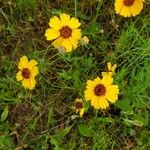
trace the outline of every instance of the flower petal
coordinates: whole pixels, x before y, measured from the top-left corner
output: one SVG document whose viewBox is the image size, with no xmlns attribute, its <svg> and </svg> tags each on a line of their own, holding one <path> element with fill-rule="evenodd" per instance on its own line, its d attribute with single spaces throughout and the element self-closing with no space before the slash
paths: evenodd
<svg viewBox="0 0 150 150">
<path fill-rule="evenodd" d="M 115 3 L 115 10 L 117 14 L 121 14 L 120 13 L 124 5 L 123 4 L 123 0 L 116 0 Z"/>
<path fill-rule="evenodd" d="M 77 40 L 80 40 L 82 35 L 81 30 L 82 29 L 76 29 L 72 31 L 72 37 Z"/>
<path fill-rule="evenodd" d="M 54 29 L 59 30 L 63 27 L 62 26 L 60 19 L 56 16 L 54 16 L 54 17 L 50 19 L 49 24 L 50 27 Z"/>
<path fill-rule="evenodd" d="M 47 29 L 45 34 L 46 38 L 48 41 L 51 40 L 58 38 L 60 36 L 60 32 L 54 29 L 50 28 L 48 29 Z"/>
<path fill-rule="evenodd" d="M 96 109 L 97 109 L 101 108 L 99 106 L 99 97 L 98 96 L 94 96 L 91 101 L 91 105 Z"/>
<path fill-rule="evenodd" d="M 82 117 L 84 113 L 85 109 L 83 108 L 81 109 L 80 109 L 79 113 L 80 117 Z"/>
<path fill-rule="evenodd" d="M 102 72 L 101 75 L 102 73 L 102 77 L 105 77 L 103 76 L 108 75 L 108 72 Z"/>
<path fill-rule="evenodd" d="M 130 8 L 132 15 L 135 16 L 139 14 L 143 8 L 143 1 L 141 0 L 138 0 L 134 1 L 134 3 Z"/>
<path fill-rule="evenodd" d="M 77 18 L 72 17 L 70 21 L 69 26 L 71 29 L 75 29 L 78 28 L 81 24 Z"/>
<path fill-rule="evenodd" d="M 86 90 L 84 93 L 84 94 L 86 101 L 88 101 L 92 99 L 94 95 L 93 93 L 94 92 L 90 90 Z"/>
<path fill-rule="evenodd" d="M 19 71 L 16 76 L 17 81 L 19 81 L 23 80 L 22 72 L 20 71 Z"/>
<path fill-rule="evenodd" d="M 109 75 L 104 75 L 102 79 L 102 83 L 106 86 L 105 87 L 112 84 L 113 82 L 113 78 Z"/>
<path fill-rule="evenodd" d="M 31 76 L 34 77 L 39 73 L 38 68 L 37 66 L 34 66 L 31 71 Z"/>
<path fill-rule="evenodd" d="M 125 17 L 130 17 L 131 15 L 130 7 L 124 6 L 123 7 L 121 11 L 120 10 L 120 15 L 124 16 Z"/>
<path fill-rule="evenodd" d="M 35 88 L 36 83 L 35 78 L 30 78 L 30 82 L 29 89 L 31 89 L 31 90 Z"/>
<path fill-rule="evenodd" d="M 55 40 L 52 44 L 55 48 L 58 48 L 62 46 L 63 39 L 64 38 L 60 37 L 59 38 Z"/>
<path fill-rule="evenodd" d="M 70 39 L 64 39 L 62 45 L 63 46 L 66 48 L 66 52 L 71 52 L 72 50 L 72 45 L 69 40 Z"/>
<path fill-rule="evenodd" d="M 106 109 L 109 105 L 108 101 L 106 100 L 105 96 L 101 96 L 100 98 L 99 96 L 99 108 L 104 109 Z"/>
<path fill-rule="evenodd" d="M 110 101 L 111 103 L 115 103 L 118 98 L 119 90 L 118 85 L 111 85 L 107 87 L 106 90 L 106 94 L 105 95 L 109 102 Z"/>
<path fill-rule="evenodd" d="M 37 61 L 36 61 L 32 59 L 33 60 L 30 60 L 28 64 L 28 68 L 31 69 L 38 64 Z"/>
<path fill-rule="evenodd" d="M 28 88 L 29 88 L 30 84 L 30 83 L 29 79 L 25 79 L 22 81 L 22 85 L 25 89 Z"/>
<path fill-rule="evenodd" d="M 60 18 L 61 20 L 62 26 L 65 26 L 70 24 L 70 16 L 64 13 L 62 14 L 60 14 Z"/>
<path fill-rule="evenodd" d="M 70 37 L 69 40 L 72 45 L 74 49 L 76 49 L 78 44 L 78 40 L 75 39 Z"/>
<path fill-rule="evenodd" d="M 112 70 L 112 66 L 111 62 L 108 62 L 107 64 L 108 70 Z"/>
<path fill-rule="evenodd" d="M 21 57 L 18 65 L 18 67 L 21 71 L 23 68 L 27 68 L 28 64 L 28 58 L 26 56 L 22 56 L 24 57 Z"/>
</svg>

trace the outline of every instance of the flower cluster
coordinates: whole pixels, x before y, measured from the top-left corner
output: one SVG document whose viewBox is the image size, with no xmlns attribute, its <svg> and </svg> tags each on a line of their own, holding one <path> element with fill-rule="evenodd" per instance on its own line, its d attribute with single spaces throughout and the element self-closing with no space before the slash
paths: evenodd
<svg viewBox="0 0 150 150">
<path fill-rule="evenodd" d="M 80 28 L 81 24 L 78 19 L 67 14 L 63 13 L 58 16 L 60 17 L 55 16 L 51 17 L 49 23 L 49 27 L 46 31 L 45 36 L 48 41 L 53 41 L 52 45 L 56 48 L 62 53 L 67 52 L 71 52 L 74 48 L 75 50 L 80 42 L 82 45 L 86 45 L 90 42 L 87 36 L 82 36 L 81 30 Z M 102 72 L 102 78 L 98 77 L 96 79 L 92 80 L 88 80 L 87 83 L 86 88 L 84 92 L 84 96 L 86 101 L 90 101 L 92 106 L 97 109 L 105 109 L 109 107 L 109 103 L 114 103 L 118 100 L 119 89 L 118 85 L 114 85 L 113 82 L 113 76 L 115 75 L 116 65 L 117 64 L 113 65 L 109 62 L 107 65 L 108 68 L 106 72 Z M 31 89 L 31 90 L 35 88 L 36 82 L 35 78 L 39 72 L 38 73 L 37 61 L 33 60 L 33 59 L 29 61 L 27 57 L 23 56 L 24 57 L 21 57 L 19 62 L 18 65 L 19 70 L 16 76 L 17 81 L 21 81 L 22 82 L 22 86 L 26 89 Z M 122 16 L 126 17 L 135 16 L 139 14 L 142 10 L 143 8 L 143 4 L 144 0 L 115 0 L 115 5 L 114 3 L 116 13 Z M 77 98 L 74 103 L 74 105 L 73 109 L 82 117 L 85 111 L 84 105 L 84 101 L 81 99 Z"/>
<path fill-rule="evenodd" d="M 108 70 L 106 72 L 102 72 L 102 78 L 98 77 L 96 79 L 92 80 L 88 80 L 87 83 L 86 88 L 84 92 L 84 96 L 86 101 L 90 101 L 91 105 L 92 106 L 96 109 L 107 109 L 105 108 L 109 107 L 109 102 L 111 103 L 115 103 L 118 99 L 119 92 L 119 88 L 118 85 L 114 85 L 113 83 L 113 79 L 114 80 L 112 76 L 115 74 L 116 64 L 112 65 L 109 61 L 109 63 L 107 63 Z M 81 118 L 86 109 L 84 108 L 84 104 L 83 100 L 79 99 L 76 99 L 73 107 L 76 111 L 77 114 L 78 112 Z"/>
<path fill-rule="evenodd" d="M 108 63 L 108 71 L 106 72 L 102 72 L 102 78 L 98 77 L 96 79 L 92 80 L 88 80 L 87 82 L 86 89 L 84 93 L 85 94 L 85 98 L 87 101 L 91 101 L 91 104 L 94 108 L 99 109 L 105 109 L 110 106 L 108 102 L 115 103 L 118 98 L 119 90 L 119 89 L 118 85 L 114 85 L 113 83 L 113 79 L 112 75 L 114 75 L 116 66 L 116 64 L 112 66 L 111 63 Z"/>
<path fill-rule="evenodd" d="M 55 48 L 59 49 L 63 49 L 63 51 L 67 52 L 71 52 L 72 50 L 77 48 L 79 42 L 80 40 L 81 44 L 87 44 L 89 43 L 89 39 L 85 36 L 82 38 L 81 28 L 80 30 L 79 28 L 81 24 L 78 19 L 74 17 L 70 17 L 70 15 L 63 13 L 58 16 L 60 17 L 54 16 L 51 18 L 50 17 L 49 26 L 50 28 L 47 29 L 45 34 L 46 38 L 48 41 L 52 41 L 53 40 L 52 44 Z M 115 5 L 114 3 L 116 15 L 117 14 L 118 14 L 125 17 L 129 17 L 138 15 L 142 10 L 143 8 L 143 4 L 144 0 L 115 0 Z"/>
</svg>

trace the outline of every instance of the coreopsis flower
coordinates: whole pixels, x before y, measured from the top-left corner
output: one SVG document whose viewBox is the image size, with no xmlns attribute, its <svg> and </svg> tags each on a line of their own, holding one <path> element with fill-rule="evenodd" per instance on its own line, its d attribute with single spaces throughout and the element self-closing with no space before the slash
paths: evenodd
<svg viewBox="0 0 150 150">
<path fill-rule="evenodd" d="M 39 64 L 34 60 L 33 59 L 29 61 L 28 62 L 28 58 L 26 56 L 22 56 L 24 57 L 21 57 L 19 62 L 18 65 L 19 71 L 16 76 L 17 81 L 22 81 L 22 86 L 25 88 L 30 89 L 34 89 L 34 88 L 36 84 L 35 76 L 38 74 L 38 67 L 35 65 Z"/>
<path fill-rule="evenodd" d="M 116 64 L 112 65 L 111 62 L 108 62 L 107 65 L 108 69 L 107 72 L 102 72 L 102 76 L 108 75 L 112 76 L 116 73 L 115 72 L 117 65 Z"/>
<path fill-rule="evenodd" d="M 82 35 L 81 30 L 82 29 L 78 29 L 80 26 L 81 25 L 78 19 L 74 17 L 70 17 L 70 16 L 64 13 L 62 14 L 60 14 L 60 18 L 59 18 L 56 16 L 52 17 L 50 20 L 49 24 L 50 28 L 46 30 L 45 36 L 48 41 L 55 40 L 52 43 L 52 45 L 56 48 L 64 47 L 66 51 L 67 52 L 71 52 L 72 50 L 77 48 L 78 42 L 81 38 Z"/>
<path fill-rule="evenodd" d="M 77 112 L 75 113 L 79 113 L 79 116 L 82 117 L 84 113 L 85 110 L 84 105 L 82 99 L 77 98 L 74 103 L 73 109 Z"/>
<path fill-rule="evenodd" d="M 143 8 L 143 4 L 144 0 L 116 0 L 115 3 L 115 9 L 116 13 L 122 16 L 127 17 L 135 16 L 139 14 L 142 10 Z"/>
<path fill-rule="evenodd" d="M 105 108 L 109 107 L 109 102 L 111 103 L 115 103 L 118 99 L 119 90 L 118 85 L 113 85 L 113 78 L 111 76 L 107 75 L 105 75 L 101 80 L 98 76 L 96 79 L 92 80 L 88 80 L 87 82 L 86 89 L 84 93 L 85 95 L 85 99 L 88 101 L 90 101 L 92 106 L 96 109 L 107 109 Z"/>
</svg>

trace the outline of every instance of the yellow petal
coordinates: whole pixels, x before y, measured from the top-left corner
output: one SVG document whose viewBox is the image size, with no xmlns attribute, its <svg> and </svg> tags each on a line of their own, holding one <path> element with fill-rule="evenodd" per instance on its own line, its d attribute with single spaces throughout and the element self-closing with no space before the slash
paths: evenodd
<svg viewBox="0 0 150 150">
<path fill-rule="evenodd" d="M 108 75 L 108 72 L 102 72 L 101 75 L 102 73 L 102 77 L 105 77 L 103 76 Z"/>
<path fill-rule="evenodd" d="M 82 103 L 82 99 L 76 98 L 75 101 L 75 103 L 80 102 Z"/>
<path fill-rule="evenodd" d="M 29 88 L 30 84 L 30 83 L 29 79 L 25 79 L 22 81 L 22 85 L 25 89 L 28 88 Z"/>
<path fill-rule="evenodd" d="M 38 68 L 37 66 L 34 66 L 31 71 L 31 76 L 34 77 L 39 73 Z"/>
<path fill-rule="evenodd" d="M 81 25 L 78 19 L 73 17 L 72 17 L 70 21 L 69 26 L 71 29 L 75 29 L 79 27 Z"/>
<path fill-rule="evenodd" d="M 130 17 L 131 15 L 130 7 L 124 6 L 121 11 L 120 14 L 121 15 L 125 17 Z"/>
<path fill-rule="evenodd" d="M 99 97 L 98 96 L 94 96 L 91 101 L 91 105 L 96 109 L 99 109 Z"/>
<path fill-rule="evenodd" d="M 110 85 L 110 86 L 106 88 L 106 94 L 105 95 L 109 102 L 110 101 L 111 103 L 115 103 L 118 98 L 119 90 L 118 85 Z"/>
<path fill-rule="evenodd" d="M 27 68 L 28 64 L 28 58 L 26 56 L 22 56 L 24 57 L 21 57 L 18 65 L 18 67 L 21 71 L 23 68 Z"/>
<path fill-rule="evenodd" d="M 115 64 L 113 65 L 111 70 L 114 72 L 115 72 L 117 65 Z"/>
<path fill-rule="evenodd" d="M 102 82 L 105 86 L 111 85 L 113 82 L 113 78 L 109 75 L 105 75 L 104 77 L 103 75 Z"/>
<path fill-rule="evenodd" d="M 72 50 L 72 45 L 69 40 L 70 39 L 64 39 L 62 45 L 63 46 L 65 47 L 66 51 L 67 52 L 71 52 Z"/>
<path fill-rule="evenodd" d="M 116 0 L 115 3 L 115 10 L 117 14 L 121 14 L 120 13 L 123 7 L 123 0 Z"/>
<path fill-rule="evenodd" d="M 36 83 L 35 78 L 30 78 L 30 82 L 29 89 L 31 89 L 31 90 L 35 88 Z"/>
<path fill-rule="evenodd" d="M 99 107 L 102 109 L 106 109 L 109 105 L 109 104 L 105 97 L 103 96 L 102 95 L 99 99 Z"/>
<path fill-rule="evenodd" d="M 69 40 L 75 50 L 77 48 L 78 40 L 72 39 L 74 38 L 69 37 Z"/>
<path fill-rule="evenodd" d="M 90 90 L 86 90 L 84 93 L 84 94 L 86 101 L 88 101 L 92 99 L 93 97 L 92 91 Z"/>
<path fill-rule="evenodd" d="M 58 38 L 60 36 L 60 32 L 57 30 L 50 28 L 48 30 L 47 28 L 45 35 L 47 39 L 48 40 L 52 40 Z"/>
<path fill-rule="evenodd" d="M 134 6 L 133 4 L 130 9 L 133 16 L 136 16 L 137 15 L 142 11 L 143 7 L 143 1 L 141 0 L 137 0 L 134 2 Z"/>
<path fill-rule="evenodd" d="M 79 113 L 80 117 L 82 117 L 84 113 L 85 109 L 83 108 L 81 109 L 80 109 Z"/>
<path fill-rule="evenodd" d="M 72 31 L 72 37 L 77 40 L 80 40 L 82 35 L 81 30 L 82 29 L 76 29 Z"/>
<path fill-rule="evenodd" d="M 102 81 L 98 76 L 95 80 L 94 78 L 94 83 L 95 85 L 98 84 L 102 83 Z"/>
<path fill-rule="evenodd" d="M 108 62 L 107 64 L 108 70 L 111 70 L 112 69 L 112 65 L 111 62 Z"/>
<path fill-rule="evenodd" d="M 59 18 L 56 16 L 54 16 L 54 17 L 50 19 L 49 26 L 54 29 L 59 30 L 62 28 L 61 22 Z"/>
<path fill-rule="evenodd" d="M 62 45 L 63 39 L 64 38 L 60 37 L 59 38 L 55 40 L 52 44 L 55 48 L 60 48 Z"/>
<path fill-rule="evenodd" d="M 16 76 L 17 81 L 19 81 L 23 80 L 22 72 L 20 71 L 19 71 Z"/>
<path fill-rule="evenodd" d="M 28 68 L 31 69 L 38 64 L 37 61 L 36 61 L 32 59 L 33 60 L 30 60 L 28 64 Z"/>
<path fill-rule="evenodd" d="M 64 13 L 62 14 L 60 14 L 60 18 L 61 20 L 62 26 L 65 26 L 70 24 L 70 16 Z"/>
</svg>

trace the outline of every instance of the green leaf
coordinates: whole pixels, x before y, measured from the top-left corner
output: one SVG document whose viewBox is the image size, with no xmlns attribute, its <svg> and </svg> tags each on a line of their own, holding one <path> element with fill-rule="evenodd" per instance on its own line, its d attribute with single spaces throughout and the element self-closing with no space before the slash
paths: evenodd
<svg viewBox="0 0 150 150">
<path fill-rule="evenodd" d="M 9 105 L 5 106 L 4 110 L 1 116 L 1 120 L 2 122 L 5 121 L 6 117 L 7 119 L 8 113 L 8 106 Z"/>
<path fill-rule="evenodd" d="M 78 130 L 81 135 L 87 137 L 92 137 L 92 133 L 91 129 L 87 126 L 86 126 L 83 124 L 79 124 L 78 126 Z"/>
<path fill-rule="evenodd" d="M 56 139 L 58 138 L 55 138 L 54 136 L 50 138 L 51 145 L 52 144 L 56 146 L 60 145 L 59 144 L 59 141 Z"/>
<path fill-rule="evenodd" d="M 60 146 L 57 146 L 53 149 L 56 150 L 66 150 L 60 147 Z"/>
<path fill-rule="evenodd" d="M 72 127 L 73 126 L 70 126 L 65 128 L 59 132 L 59 137 L 62 139 L 67 135 Z"/>
<path fill-rule="evenodd" d="M 142 123 L 136 120 L 124 119 L 125 124 L 128 126 L 134 125 L 137 126 L 141 127 L 143 124 L 140 124 Z"/>
<path fill-rule="evenodd" d="M 116 102 L 115 106 L 123 111 L 123 112 L 128 114 L 129 115 L 130 115 L 134 113 L 133 110 L 127 101 L 117 101 L 117 104 Z"/>
<path fill-rule="evenodd" d="M 51 145 L 52 143 L 55 147 L 54 150 L 65 150 L 61 147 L 60 146 L 61 143 L 60 142 L 57 138 L 53 136 L 53 137 L 50 138 Z"/>
<path fill-rule="evenodd" d="M 135 114 L 133 117 L 134 121 L 138 122 L 138 123 L 142 125 L 140 126 L 147 126 L 148 124 L 148 118 L 144 117 L 143 117 L 139 114 Z"/>
</svg>

